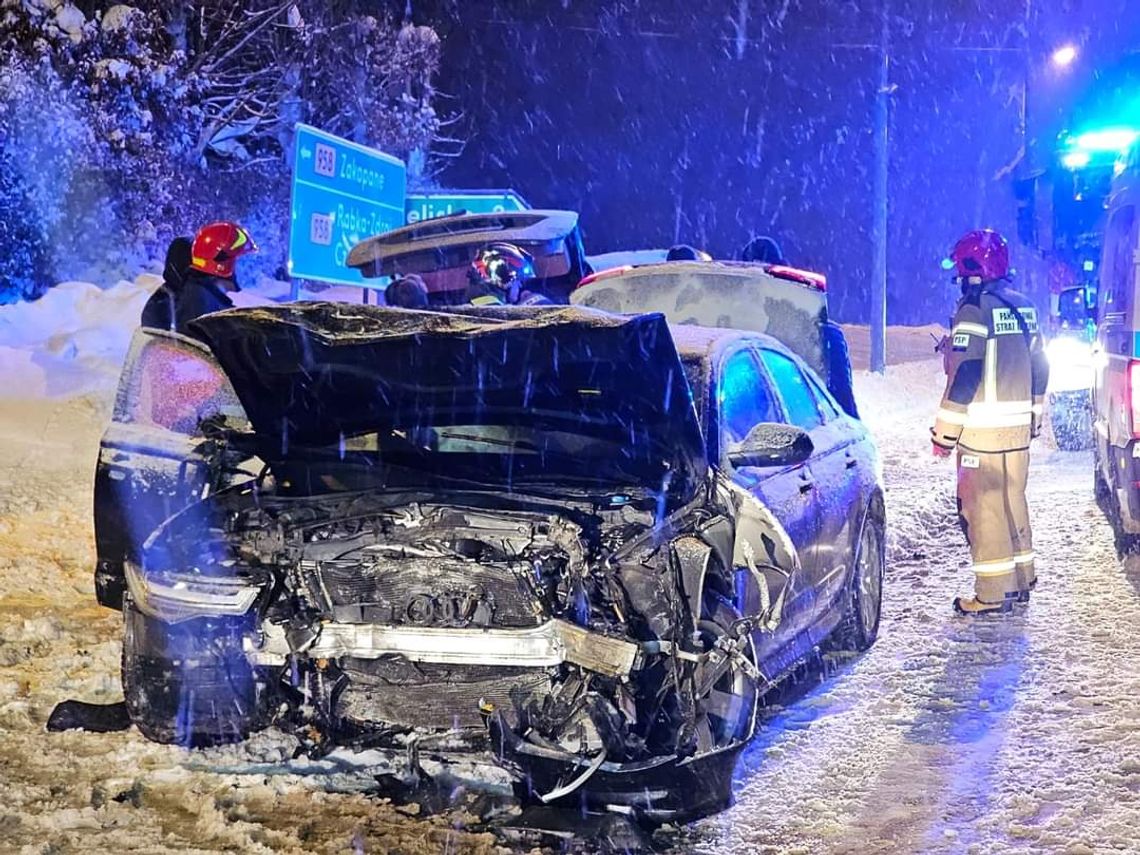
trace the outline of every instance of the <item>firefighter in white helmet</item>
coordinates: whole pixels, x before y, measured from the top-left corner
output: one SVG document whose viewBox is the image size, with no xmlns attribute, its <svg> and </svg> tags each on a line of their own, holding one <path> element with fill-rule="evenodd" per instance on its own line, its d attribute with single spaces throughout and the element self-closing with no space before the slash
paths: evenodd
<svg viewBox="0 0 1140 855">
<path fill-rule="evenodd" d="M 1036 578 L 1029 514 L 1025 493 L 1028 472 L 1030 440 L 1039 434 L 1049 373 L 1036 311 L 1029 299 L 1010 288 L 1009 246 L 1001 235 L 989 229 L 969 232 L 954 246 L 951 256 L 963 294 L 954 317 L 946 355 L 947 383 L 932 431 L 933 451 L 937 457 L 948 457 L 957 449 L 957 498 L 959 519 L 971 551 L 975 581 L 974 596 L 954 599 L 954 611 L 965 616 L 1011 612 L 1014 603 L 1027 603 Z"/>
</svg>

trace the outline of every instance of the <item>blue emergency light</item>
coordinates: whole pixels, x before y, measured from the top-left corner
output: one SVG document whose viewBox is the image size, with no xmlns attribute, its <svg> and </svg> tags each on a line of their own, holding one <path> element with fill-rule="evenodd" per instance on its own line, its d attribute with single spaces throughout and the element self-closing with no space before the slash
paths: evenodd
<svg viewBox="0 0 1140 855">
<path fill-rule="evenodd" d="M 1132 148 L 1140 139 L 1140 128 L 1124 126 L 1115 126 L 1090 130 L 1075 134 L 1066 135 L 1063 140 L 1061 162 L 1064 167 L 1073 171 L 1078 171 L 1097 164 L 1111 165 L 1123 160 Z"/>
<path fill-rule="evenodd" d="M 1126 154 L 1140 136 L 1140 131 L 1133 128 L 1123 127 L 1116 127 L 1084 132 L 1075 137 L 1072 142 L 1078 150 L 1090 153 L 1099 153 L 1103 152 L 1119 154 Z"/>
</svg>

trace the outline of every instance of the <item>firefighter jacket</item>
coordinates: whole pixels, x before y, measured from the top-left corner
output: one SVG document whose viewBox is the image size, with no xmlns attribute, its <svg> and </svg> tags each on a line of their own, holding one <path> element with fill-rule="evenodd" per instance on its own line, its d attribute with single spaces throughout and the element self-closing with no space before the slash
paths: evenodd
<svg viewBox="0 0 1140 855">
<path fill-rule="evenodd" d="M 946 448 L 961 447 L 965 452 L 1003 452 L 1027 449 L 1041 422 L 1049 371 L 1035 309 L 1028 298 L 1006 287 L 1002 281 L 970 286 L 959 305 L 952 324 L 947 365 L 947 382 L 932 432 L 933 443 Z"/>
</svg>

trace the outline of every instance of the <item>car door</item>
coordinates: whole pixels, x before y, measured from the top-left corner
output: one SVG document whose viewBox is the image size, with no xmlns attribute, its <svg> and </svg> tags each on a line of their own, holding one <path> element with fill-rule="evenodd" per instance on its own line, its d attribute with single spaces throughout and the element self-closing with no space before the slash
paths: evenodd
<svg viewBox="0 0 1140 855">
<path fill-rule="evenodd" d="M 145 539 L 167 518 L 203 496 L 217 481 L 218 471 L 212 470 L 204 452 L 208 445 L 200 427 L 204 419 L 223 417 L 227 427 L 240 428 L 249 424 L 230 383 L 204 344 L 180 334 L 142 328 L 134 336 L 122 373 L 111 420 L 101 440 L 94 485 L 94 521 L 96 548 L 96 596 L 102 605 L 120 608 L 124 584 L 123 561 L 137 559 Z M 251 477 L 233 472 L 235 478 Z"/>
<path fill-rule="evenodd" d="M 866 456 L 859 446 L 868 436 L 860 423 L 845 415 L 811 370 L 787 354 L 771 349 L 761 349 L 762 360 L 801 426 L 808 430 L 814 446 L 810 467 L 816 486 L 819 515 L 819 531 L 812 582 L 815 594 L 816 620 L 826 619 L 843 591 L 853 558 L 852 552 L 865 503 L 863 499 Z"/>
<path fill-rule="evenodd" d="M 782 601 L 775 623 L 757 636 L 758 656 L 769 673 L 780 673 L 800 656 L 793 642 L 804 637 L 810 619 L 809 578 L 814 572 L 814 553 L 819 530 L 814 483 L 806 463 L 783 467 L 734 467 L 727 461 L 728 450 L 743 440 L 757 423 L 787 422 L 782 406 L 752 347 L 744 347 L 726 355 L 722 360 L 718 388 L 718 426 L 721 466 L 738 494 L 736 565 L 758 568 L 768 592 L 762 599 L 771 604 Z M 771 557 L 772 518 L 789 540 L 795 557 L 780 573 Z M 745 603 L 745 611 L 755 613 L 760 603 Z"/>
</svg>

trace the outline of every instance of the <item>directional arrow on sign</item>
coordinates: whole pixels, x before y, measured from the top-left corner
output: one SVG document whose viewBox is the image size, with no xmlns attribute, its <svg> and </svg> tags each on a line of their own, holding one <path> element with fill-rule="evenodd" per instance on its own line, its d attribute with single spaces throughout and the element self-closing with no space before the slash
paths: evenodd
<svg viewBox="0 0 1140 855">
<path fill-rule="evenodd" d="M 362 146 L 300 123 L 295 126 L 295 158 L 292 180 L 289 258 L 291 276 L 360 287 L 366 283 L 360 271 L 346 266 L 346 257 L 360 236 L 353 233 L 370 227 L 380 232 L 396 227 L 405 215 L 406 166 L 401 160 L 383 152 Z M 352 170 L 335 170 L 333 166 L 351 160 Z M 373 184 L 360 177 L 376 178 Z"/>
</svg>

